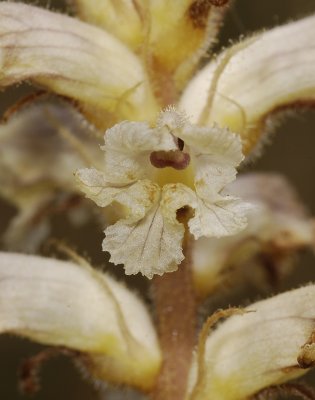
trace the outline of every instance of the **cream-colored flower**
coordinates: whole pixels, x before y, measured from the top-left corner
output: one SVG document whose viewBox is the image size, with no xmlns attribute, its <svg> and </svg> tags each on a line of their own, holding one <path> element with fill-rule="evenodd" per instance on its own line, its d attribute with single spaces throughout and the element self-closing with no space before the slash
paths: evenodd
<svg viewBox="0 0 315 400">
<path fill-rule="evenodd" d="M 291 291 L 251 305 L 246 309 L 243 315 L 233 316 L 223 323 L 212 333 L 207 337 L 206 342 L 201 346 L 203 351 L 195 361 L 192 367 L 190 378 L 188 400 L 206 400 L 210 399 L 223 400 L 244 400 L 264 388 L 273 385 L 277 385 L 300 376 L 307 372 L 314 364 L 315 360 L 314 346 L 315 316 L 314 310 L 315 286 L 311 285 L 306 287 Z"/>
<path fill-rule="evenodd" d="M 35 341 L 55 346 L 61 346 L 81 352 L 77 361 L 96 379 L 128 384 L 143 389 L 149 389 L 153 384 L 161 363 L 161 356 L 154 328 L 147 310 L 140 300 L 126 288 L 109 276 L 95 270 L 86 263 L 78 264 L 40 257 L 21 255 L 10 253 L 0 253 L 0 333 L 11 333 L 23 336 Z"/>
<path fill-rule="evenodd" d="M 116 202 L 123 207 L 125 217 L 106 229 L 103 248 L 111 254 L 111 261 L 117 264 L 124 264 L 126 273 L 133 274 L 140 272 L 151 279 L 156 274 L 174 271 L 183 258 L 182 245 L 184 226 L 176 218 L 178 209 L 188 206 L 194 210 L 194 216 L 188 220 L 189 229 L 196 239 L 202 236 L 211 237 L 220 237 L 237 233 L 247 225 L 244 213 L 247 204 L 242 204 L 239 199 L 222 193 L 223 188 L 235 179 L 236 167 L 243 159 L 239 137 L 225 129 L 215 126 L 208 128 L 195 126 L 186 121 L 185 117 L 172 108 L 168 108 L 159 115 L 156 125 L 153 129 L 146 123 L 126 121 L 116 125 L 107 131 L 104 138 L 106 144 L 102 147 L 105 152 L 104 170 L 88 169 L 79 170 L 77 174 L 82 190 L 102 208 Z"/>
</svg>

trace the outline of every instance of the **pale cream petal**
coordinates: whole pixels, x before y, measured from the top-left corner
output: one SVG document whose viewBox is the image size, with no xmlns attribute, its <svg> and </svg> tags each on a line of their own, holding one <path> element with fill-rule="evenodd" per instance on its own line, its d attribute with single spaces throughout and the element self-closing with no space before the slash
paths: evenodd
<svg viewBox="0 0 315 400">
<path fill-rule="evenodd" d="M 221 237 L 233 235 L 243 230 L 247 225 L 247 214 L 248 210 L 251 206 L 232 196 L 227 196 L 214 202 L 205 199 L 197 195 L 196 196 L 197 205 L 195 211 L 195 215 L 188 223 L 190 231 L 194 236 L 197 239 L 202 236 L 211 237 Z"/>
<path fill-rule="evenodd" d="M 155 193 L 158 189 L 157 185 L 148 180 L 140 180 L 134 183 L 123 185 L 116 185 L 107 181 L 105 174 L 94 169 L 81 169 L 76 174 L 77 180 L 80 188 L 85 195 L 96 203 L 99 207 L 105 207 L 115 202 L 123 206 L 125 210 L 125 214 L 137 217 L 143 217 L 147 209 L 150 208 L 155 200 Z"/>
<path fill-rule="evenodd" d="M 280 175 L 262 174 L 247 174 L 239 176 L 236 181 L 228 186 L 228 190 L 254 206 L 248 213 L 248 227 L 234 236 L 219 239 L 213 238 L 201 238 L 197 240 L 193 249 L 193 268 L 195 286 L 199 295 L 204 296 L 209 294 L 215 290 L 226 288 L 230 291 L 239 288 L 245 284 L 264 286 L 275 283 L 289 273 L 295 258 L 291 256 L 300 249 L 313 246 L 315 229 L 313 220 L 308 216 L 299 198 L 288 182 Z M 266 263 L 274 269 L 270 271 L 267 267 Z M 271 277 L 276 281 L 270 282 Z"/>
<path fill-rule="evenodd" d="M 137 48 L 144 41 L 143 23 L 143 19 L 145 11 L 144 5 L 145 1 L 121 0 L 71 0 L 77 15 L 83 20 L 103 28 L 133 48 Z"/>
<path fill-rule="evenodd" d="M 196 196 L 195 217 L 189 221 L 190 230 L 197 240 L 200 236 L 205 236 L 209 237 L 213 236 L 218 237 L 235 234 L 246 227 L 246 221 L 245 212 L 248 206 L 237 198 L 221 193 L 225 186 L 235 180 L 236 174 L 236 168 L 243 158 L 241 141 L 237 135 L 224 128 L 215 125 L 211 127 L 200 127 L 186 123 L 181 130 L 179 136 L 188 147 L 192 158 L 193 166 L 195 173 L 194 184 L 196 192 Z"/>
<path fill-rule="evenodd" d="M 116 195 L 122 191 L 128 190 L 130 187 L 130 185 L 115 185 L 108 181 L 106 175 L 102 172 L 95 169 L 91 169 L 85 168 L 77 171 L 75 175 L 77 179 L 78 186 L 85 195 L 90 199 L 94 201 L 97 205 L 101 207 L 105 207 L 114 201 Z"/>
<path fill-rule="evenodd" d="M 227 129 L 215 125 L 212 127 L 200 127 L 186 123 L 180 133 L 180 137 L 190 149 L 190 153 L 193 158 L 195 173 L 195 185 L 197 193 L 201 197 L 210 201 L 214 201 L 221 198 L 220 193 L 224 187 L 235 179 L 236 173 L 236 168 L 243 159 L 242 150 L 242 145 L 239 136 L 231 132 Z"/>
<path fill-rule="evenodd" d="M 216 200 L 211 200 L 205 199 L 188 187 L 182 184 L 167 184 L 165 187 L 165 195 L 167 199 L 164 203 L 172 209 L 178 210 L 186 205 L 195 211 L 193 217 L 189 219 L 188 224 L 189 229 L 196 239 L 202 236 L 211 237 L 222 237 L 236 234 L 245 228 L 247 224 L 247 211 L 253 207 L 251 205 L 231 196 L 227 196 L 223 197 L 218 194 Z"/>
<path fill-rule="evenodd" d="M 28 5 L 10 2 L 0 2 L 0 85 L 5 86 L 29 79 L 48 88 L 57 93 L 71 97 L 92 106 L 119 113 L 120 117 L 144 118 L 148 119 L 156 114 L 156 108 L 141 61 L 117 39 L 99 28 L 88 25 L 73 18 Z"/>
<path fill-rule="evenodd" d="M 129 219 L 119 221 L 105 230 L 106 236 L 103 243 L 103 250 L 110 252 L 111 256 L 110 261 L 116 264 L 124 264 L 126 274 L 135 274 L 140 272 L 150 279 L 156 274 L 161 275 L 167 272 L 171 272 L 177 269 L 184 257 L 182 251 L 182 242 L 184 234 L 184 226 L 177 221 L 176 216 L 176 211 L 180 208 L 187 204 L 187 199 L 178 192 L 177 185 L 167 185 L 163 188 L 162 197 L 157 189 L 155 201 L 142 218 L 136 217 L 135 213 L 131 214 Z"/>
<path fill-rule="evenodd" d="M 264 131 L 265 118 L 274 111 L 299 102 L 313 102 L 315 98 L 315 74 L 314 70 L 315 54 L 314 38 L 315 34 L 315 15 L 296 22 L 291 23 L 254 36 L 233 46 L 218 57 L 217 61 L 210 63 L 193 79 L 184 93 L 180 102 L 180 108 L 188 112 L 192 121 L 211 126 L 215 122 L 222 126 L 227 126 L 233 131 L 240 134 L 244 145 L 244 151 L 247 153 L 254 148 Z"/>
<path fill-rule="evenodd" d="M 121 203 L 121 192 L 130 197 L 128 193 L 131 189 L 131 192 L 134 197 L 133 201 L 140 204 L 144 198 L 149 197 L 152 186 L 153 193 L 156 189 L 156 185 L 149 182 L 145 178 L 153 174 L 154 168 L 150 162 L 150 154 L 152 151 L 177 149 L 177 146 L 173 137 L 167 130 L 151 129 L 146 122 L 134 122 L 124 121 L 107 130 L 104 137 L 105 143 L 102 147 L 105 153 L 105 156 L 101 171 L 94 169 L 82 169 L 77 171 L 76 176 L 81 189 L 88 197 L 95 201 L 97 205 L 104 207 L 110 204 L 114 201 Z M 149 204 L 153 203 L 153 198 Z"/>
<path fill-rule="evenodd" d="M 154 151 L 163 151 L 176 150 L 177 146 L 172 134 L 166 130 L 160 129 L 151 129 L 146 122 L 137 122 L 125 121 L 117 124 L 107 131 L 104 137 L 105 143 L 102 148 L 105 153 L 105 162 L 103 169 L 106 175 L 112 182 L 121 183 L 127 183 L 140 179 L 153 173 L 153 167 L 150 162 L 150 153 Z"/>
<path fill-rule="evenodd" d="M 63 346 L 86 353 L 82 361 L 92 376 L 105 380 L 111 380 L 121 383 L 126 383 L 142 387 L 150 387 L 158 371 L 160 363 L 160 354 L 153 326 L 148 313 L 141 301 L 123 286 L 104 274 L 92 269 L 88 264 L 78 265 L 73 263 L 32 256 L 19 255 L 11 253 L 1 253 L 0 258 L 0 333 L 8 332 L 27 337 L 38 342 L 51 345 Z"/>
<path fill-rule="evenodd" d="M 243 159 L 242 150 L 242 144 L 239 136 L 223 126 L 223 128 L 215 124 L 210 127 L 204 127 L 187 123 L 186 122 L 181 130 L 179 136 L 193 151 L 197 155 L 201 154 L 213 156 L 219 159 L 219 158 L 225 163 L 229 165 L 238 166 Z"/>
<path fill-rule="evenodd" d="M 107 130 L 104 137 L 105 144 L 101 148 L 106 153 L 102 167 L 102 172 L 91 169 L 79 170 L 76 175 L 83 186 L 81 188 L 90 197 L 92 194 L 94 200 L 98 197 L 98 205 L 104 206 L 110 203 L 110 199 L 124 187 L 134 183 L 138 180 L 149 176 L 153 173 L 154 169 L 150 162 L 150 153 L 154 151 L 163 150 L 172 150 L 177 148 L 174 138 L 170 133 L 164 130 L 151 129 L 146 122 L 136 122 L 124 121 Z M 104 201 L 104 195 L 109 199 Z M 109 190 L 112 194 L 108 197 Z M 104 186 L 104 192 L 100 189 Z"/>
<path fill-rule="evenodd" d="M 272 385 L 277 385 L 300 376 L 304 374 L 315 360 L 306 359 L 312 356 L 311 351 L 308 352 L 306 347 L 312 343 L 311 337 L 314 333 L 315 327 L 315 285 L 305 287 L 291 291 L 251 305 L 245 309 L 245 314 L 231 317 L 207 337 L 205 344 L 205 348 L 200 361 L 204 369 L 198 377 L 198 368 L 196 360 L 191 370 L 188 400 L 206 400 L 210 399 L 223 400 L 244 400 L 262 389 Z M 194 387 L 198 379 L 198 386 Z"/>
</svg>

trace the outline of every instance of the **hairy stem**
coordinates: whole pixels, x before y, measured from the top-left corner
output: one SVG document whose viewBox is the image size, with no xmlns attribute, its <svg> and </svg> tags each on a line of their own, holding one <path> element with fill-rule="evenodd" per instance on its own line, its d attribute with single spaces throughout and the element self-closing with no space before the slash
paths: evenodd
<svg viewBox="0 0 315 400">
<path fill-rule="evenodd" d="M 196 307 L 194 291 L 192 286 L 191 267 L 191 240 L 187 238 L 184 245 L 184 250 L 185 258 L 176 272 L 165 274 L 164 276 L 154 278 L 152 285 L 160 342 L 163 354 L 163 365 L 155 388 L 152 394 L 152 400 L 183 400 L 185 395 L 189 369 L 196 340 Z"/>
</svg>

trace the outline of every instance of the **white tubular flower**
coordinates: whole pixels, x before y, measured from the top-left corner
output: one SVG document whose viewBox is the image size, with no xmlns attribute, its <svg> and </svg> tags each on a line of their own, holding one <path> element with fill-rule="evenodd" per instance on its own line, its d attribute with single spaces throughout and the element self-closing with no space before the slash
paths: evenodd
<svg viewBox="0 0 315 400">
<path fill-rule="evenodd" d="M 7 2 L 1 2 L 0 10 L 0 85 L 5 86 L 28 79 L 57 93 L 68 96 L 82 102 L 86 105 L 114 112 L 119 107 L 122 114 L 127 118 L 131 116 L 140 118 L 149 115 L 152 110 L 156 111 L 155 102 L 147 81 L 147 76 L 139 59 L 120 41 L 105 31 L 69 17 L 38 8 L 23 4 Z"/>
<path fill-rule="evenodd" d="M 246 226 L 245 205 L 237 198 L 222 194 L 223 187 L 235 179 L 236 167 L 243 159 L 239 137 L 225 129 L 221 129 L 216 126 L 205 128 L 192 125 L 179 113 L 171 107 L 160 113 L 155 129 L 145 123 L 123 122 L 108 130 L 105 135 L 105 160 L 103 170 L 81 169 L 76 173 L 82 190 L 102 208 L 114 202 L 123 208 L 125 218 L 106 229 L 103 249 L 111 253 L 111 261 L 117 264 L 124 264 L 127 274 L 141 273 L 150 278 L 155 274 L 174 271 L 183 258 L 181 243 L 184 235 L 184 227 L 176 218 L 177 210 L 189 205 L 195 213 L 188 223 L 189 228 L 194 237 L 206 236 L 220 237 L 236 233 Z"/>
<path fill-rule="evenodd" d="M 62 346 L 81 352 L 83 357 L 79 360 L 91 375 L 97 379 L 120 383 L 124 383 L 144 389 L 150 388 L 153 384 L 160 367 L 161 358 L 156 336 L 149 314 L 140 300 L 125 287 L 106 275 L 93 269 L 88 265 L 78 265 L 72 262 L 66 262 L 40 257 L 20 255 L 11 253 L 1 253 L 0 258 L 0 333 L 8 332 L 23 336 L 41 343 L 56 346 Z"/>
<path fill-rule="evenodd" d="M 237 196 L 250 203 L 254 206 L 247 215 L 248 219 L 248 225 L 244 230 L 233 236 L 219 239 L 213 238 L 201 238 L 195 242 L 192 250 L 193 256 L 193 272 L 195 287 L 200 296 L 205 296 L 216 290 L 226 288 L 230 290 L 249 282 L 256 285 L 269 284 L 277 284 L 282 277 L 289 272 L 294 260 L 293 256 L 298 250 L 313 246 L 315 234 L 315 227 L 314 220 L 310 218 L 297 194 L 288 182 L 281 175 L 262 173 L 252 173 L 238 176 L 235 181 L 228 185 L 228 189 L 233 196 Z"/>
<path fill-rule="evenodd" d="M 180 106 L 185 110 L 189 110 L 193 122 L 200 123 L 210 126 L 215 122 L 221 126 L 227 126 L 233 131 L 239 133 L 242 138 L 245 154 L 255 147 L 262 133 L 266 119 L 270 113 L 303 101 L 304 105 L 315 100 L 315 76 L 314 72 L 315 54 L 314 42 L 315 30 L 315 15 L 254 36 L 233 46 L 221 54 L 216 61 L 210 63 L 200 71 L 187 87 L 180 102 Z"/>
<path fill-rule="evenodd" d="M 266 387 L 280 384 L 300 376 L 309 370 L 315 363 L 314 341 L 315 321 L 314 303 L 315 299 L 315 286 L 313 285 L 285 293 L 266 300 L 255 303 L 245 309 L 245 314 L 231 317 L 208 336 L 204 345 L 204 351 L 199 358 L 199 365 L 195 359 L 191 372 L 189 386 L 189 392 L 186 398 L 190 400 L 206 400 L 210 399 L 223 400 L 244 400 Z"/>
</svg>

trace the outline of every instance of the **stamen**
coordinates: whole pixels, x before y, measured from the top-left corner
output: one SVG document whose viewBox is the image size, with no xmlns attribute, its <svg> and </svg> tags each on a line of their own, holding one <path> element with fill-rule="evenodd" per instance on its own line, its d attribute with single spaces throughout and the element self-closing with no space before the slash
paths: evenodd
<svg viewBox="0 0 315 400">
<path fill-rule="evenodd" d="M 190 155 L 179 150 L 173 151 L 155 151 L 150 154 L 150 162 L 154 167 L 159 168 L 171 167 L 177 170 L 181 170 L 186 168 L 190 162 Z M 179 143 L 179 148 L 181 145 Z"/>
</svg>

